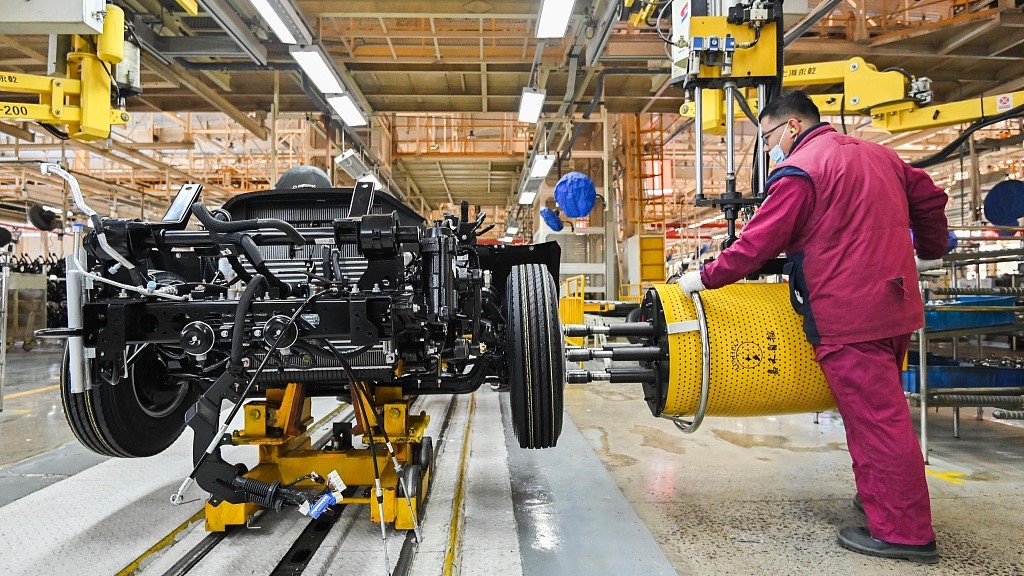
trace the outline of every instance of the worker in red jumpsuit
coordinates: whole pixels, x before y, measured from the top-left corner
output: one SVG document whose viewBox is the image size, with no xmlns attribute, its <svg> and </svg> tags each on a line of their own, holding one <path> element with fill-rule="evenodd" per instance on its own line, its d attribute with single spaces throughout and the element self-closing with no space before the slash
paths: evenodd
<svg viewBox="0 0 1024 576">
<path fill-rule="evenodd" d="M 923 459 L 900 381 L 900 372 L 912 332 L 924 325 L 917 271 L 939 267 L 947 246 L 946 194 L 923 171 L 906 165 L 891 149 L 839 133 L 831 125 L 821 122 L 818 109 L 804 92 L 790 92 L 773 99 L 760 115 L 762 136 L 776 165 L 768 178 L 766 200 L 745 227 L 740 238 L 714 261 L 683 275 L 678 283 L 686 293 L 728 285 L 758 270 L 767 261 L 785 251 L 793 307 L 803 316 L 805 332 L 832 391 L 845 425 L 858 493 L 854 503 L 866 513 L 868 527 L 846 527 L 839 530 L 838 544 L 857 553 L 929 563 L 938 562 Z"/>
</svg>

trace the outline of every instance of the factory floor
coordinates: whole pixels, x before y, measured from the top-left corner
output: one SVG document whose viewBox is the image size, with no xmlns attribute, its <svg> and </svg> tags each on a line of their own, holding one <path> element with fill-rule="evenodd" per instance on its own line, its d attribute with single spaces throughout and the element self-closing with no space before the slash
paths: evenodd
<svg viewBox="0 0 1024 576">
<path fill-rule="evenodd" d="M 929 415 L 930 463 L 927 471 L 942 562 L 932 567 L 866 557 L 841 550 L 834 542 L 838 527 L 864 522 L 850 503 L 855 490 L 841 421 L 836 413 L 822 414 L 816 424 L 811 414 L 755 419 L 708 419 L 694 435 L 681 435 L 669 421 L 651 418 L 638 385 L 603 384 L 567 385 L 565 425 L 557 448 L 544 451 L 520 451 L 509 430 L 507 395 L 482 388 L 474 397 L 475 412 L 467 410 L 468 398 L 460 398 L 448 445 L 439 456 L 420 547 L 411 574 L 437 574 L 444 557 L 462 434 L 470 434 L 460 573 L 493 575 L 626 574 L 963 574 L 1024 575 L 1024 491 L 1024 428 L 975 418 L 973 409 L 963 411 L 960 439 L 953 439 L 950 408 Z M 56 385 L 59 351 L 9 352 L 4 410 L 0 415 L 0 552 L 5 574 L 116 573 L 195 512 L 198 504 L 172 508 L 166 498 L 187 471 L 189 433 L 162 455 L 137 461 L 109 460 L 89 453 L 76 443 L 65 422 Z M 195 573 L 226 574 L 268 573 L 253 551 L 276 554 L 277 534 L 292 534 L 299 516 L 264 514 L 261 529 L 245 533 L 215 562 Z M 305 574 L 382 573 L 368 560 L 353 563 L 352 544 L 337 544 L 331 554 L 318 552 Z M 369 547 L 375 531 L 361 514 L 339 536 L 356 543 L 362 531 Z M 182 544 L 202 536 L 201 526 L 191 526 Z M 158 556 L 142 573 L 163 573 Z M 440 408 L 440 397 L 427 410 Z"/>
</svg>

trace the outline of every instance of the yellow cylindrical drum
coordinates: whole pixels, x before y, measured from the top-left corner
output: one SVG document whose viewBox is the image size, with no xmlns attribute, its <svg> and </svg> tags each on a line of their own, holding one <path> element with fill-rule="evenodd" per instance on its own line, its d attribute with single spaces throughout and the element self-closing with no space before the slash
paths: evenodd
<svg viewBox="0 0 1024 576">
<path fill-rule="evenodd" d="M 667 386 L 661 390 L 661 416 L 691 416 L 700 413 L 703 379 L 707 377 L 706 409 L 703 416 L 754 416 L 823 411 L 834 407 L 834 399 L 803 330 L 801 317 L 791 308 L 788 284 L 757 284 L 734 285 L 696 293 L 697 301 L 684 295 L 676 284 L 654 286 L 664 313 L 669 355 Z"/>
<path fill-rule="evenodd" d="M 120 63 L 123 59 L 124 51 L 125 18 L 124 11 L 120 8 L 109 3 L 105 8 L 106 12 L 103 27 L 103 33 L 98 36 L 96 50 L 96 54 L 102 61 L 112 64 Z"/>
</svg>

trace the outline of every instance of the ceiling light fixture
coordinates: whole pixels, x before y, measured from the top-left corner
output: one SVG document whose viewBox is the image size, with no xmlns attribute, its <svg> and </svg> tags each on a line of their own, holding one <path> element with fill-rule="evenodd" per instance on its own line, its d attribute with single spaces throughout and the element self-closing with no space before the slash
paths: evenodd
<svg viewBox="0 0 1024 576">
<path fill-rule="evenodd" d="M 518 201 L 519 205 L 532 205 L 534 202 L 538 193 L 536 191 L 532 191 L 524 190 L 520 195 Z"/>
<path fill-rule="evenodd" d="M 538 122 L 543 107 L 546 94 L 546 90 L 530 87 L 523 88 L 520 104 L 518 118 L 519 122 L 534 123 Z"/>
<path fill-rule="evenodd" d="M 320 91 L 325 94 L 341 94 L 345 92 L 332 61 L 324 50 L 320 46 L 314 45 L 310 46 L 294 47 L 289 52 L 303 70 L 307 76 Z"/>
<path fill-rule="evenodd" d="M 327 101 L 338 114 L 345 125 L 354 127 L 359 126 L 365 126 L 368 121 L 349 95 L 343 96 L 332 96 L 327 98 Z"/>
<path fill-rule="evenodd" d="M 543 0 L 538 19 L 536 34 L 536 38 L 560 38 L 564 37 L 575 2 L 575 0 Z"/>
<path fill-rule="evenodd" d="M 531 179 L 545 179 L 549 173 L 556 160 L 557 156 L 553 154 L 545 154 L 541 155 L 535 155 L 532 162 L 529 177 Z"/>
<path fill-rule="evenodd" d="M 281 42 L 287 44 L 308 44 L 312 42 L 311 34 L 290 0 L 250 0 L 250 2 L 267 23 Z"/>
<path fill-rule="evenodd" d="M 355 179 L 362 177 L 368 173 L 373 173 L 354 148 L 350 148 L 335 158 L 335 162 L 346 174 Z"/>
</svg>

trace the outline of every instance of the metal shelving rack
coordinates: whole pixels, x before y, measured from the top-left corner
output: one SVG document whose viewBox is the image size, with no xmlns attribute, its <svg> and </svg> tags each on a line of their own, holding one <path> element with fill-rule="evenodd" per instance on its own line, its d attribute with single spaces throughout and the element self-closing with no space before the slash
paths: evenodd
<svg viewBox="0 0 1024 576">
<path fill-rule="evenodd" d="M 928 331 L 923 325 L 917 332 L 919 358 L 918 381 L 918 394 L 908 394 L 908 398 L 918 400 L 921 414 L 921 446 L 925 462 L 928 463 L 928 447 L 927 414 L 929 405 L 953 408 L 954 437 L 959 438 L 960 407 L 975 407 L 979 409 L 986 407 L 1020 409 L 1024 398 L 1024 387 L 943 389 L 941 394 L 929 394 L 927 371 L 928 365 L 927 360 L 928 342 L 935 338 L 952 338 L 952 353 L 954 359 L 958 357 L 958 340 L 962 337 L 978 336 L 979 358 L 983 353 L 983 336 L 1001 334 L 1024 335 L 1024 325 L 1016 319 L 1010 324 L 973 328 Z M 1024 289 L 980 288 L 980 265 L 1003 262 L 1014 262 L 1024 260 L 1024 247 L 995 251 L 948 254 L 944 259 L 949 265 L 952 289 L 928 289 L 928 283 L 923 281 L 921 286 L 927 302 L 929 293 L 941 295 L 1024 295 Z M 926 305 L 924 309 L 945 312 L 1019 312 L 1024 311 L 1024 307 L 964 306 L 930 306 Z M 955 289 L 958 268 L 966 265 L 976 265 L 979 287 L 971 289 Z"/>
</svg>

